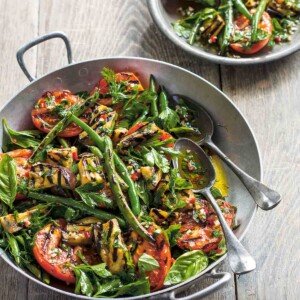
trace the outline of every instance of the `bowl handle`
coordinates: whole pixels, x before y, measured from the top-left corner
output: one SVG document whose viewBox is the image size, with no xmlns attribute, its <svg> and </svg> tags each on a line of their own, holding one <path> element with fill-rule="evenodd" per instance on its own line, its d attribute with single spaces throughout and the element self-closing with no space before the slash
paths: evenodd
<svg viewBox="0 0 300 300">
<path fill-rule="evenodd" d="M 64 41 L 66 48 L 67 52 L 68 62 L 69 64 L 73 63 L 72 52 L 71 45 L 69 40 L 65 33 L 57 31 L 56 32 L 52 32 L 38 37 L 26 44 L 21 47 L 17 52 L 16 56 L 20 67 L 29 80 L 30 81 L 32 81 L 36 79 L 35 77 L 31 76 L 31 75 L 25 65 L 23 55 L 24 57 L 25 52 L 34 46 L 35 46 L 47 40 L 55 38 L 60 38 Z"/>
<path fill-rule="evenodd" d="M 205 276 L 215 279 L 219 279 L 211 285 L 191 295 L 183 297 L 176 297 L 176 294 L 187 290 L 187 286 L 185 285 L 182 286 L 173 291 L 169 294 L 169 299 L 172 300 L 196 300 L 205 297 L 221 288 L 222 287 L 227 283 L 229 282 L 231 278 L 231 274 L 227 272 L 223 272 L 217 273 L 214 268 L 210 273 Z M 192 284 L 195 285 L 195 283 Z"/>
</svg>

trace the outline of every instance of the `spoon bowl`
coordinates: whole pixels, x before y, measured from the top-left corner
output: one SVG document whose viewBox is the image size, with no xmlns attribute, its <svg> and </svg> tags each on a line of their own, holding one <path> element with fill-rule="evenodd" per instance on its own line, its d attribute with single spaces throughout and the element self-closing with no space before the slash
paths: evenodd
<svg viewBox="0 0 300 300">
<path fill-rule="evenodd" d="M 178 152 L 187 151 L 192 154 L 196 164 L 201 166 L 204 171 L 204 175 L 200 188 L 197 183 L 193 183 L 194 186 L 193 191 L 197 193 L 201 193 L 210 203 L 217 215 L 221 225 L 225 237 L 230 267 L 235 274 L 243 274 L 252 271 L 256 268 L 256 262 L 238 240 L 227 223 L 216 201 L 209 190 L 213 185 L 215 183 L 216 175 L 214 168 L 209 158 L 200 146 L 189 139 L 185 138 L 179 138 L 176 142 L 174 147 Z M 175 167 L 182 171 L 182 167 L 177 157 L 173 162 Z"/>
<path fill-rule="evenodd" d="M 251 195 L 256 204 L 263 210 L 269 210 L 273 208 L 279 204 L 281 200 L 281 195 L 276 191 L 271 189 L 262 183 L 252 177 L 245 172 L 241 169 L 232 161 L 215 145 L 211 139 L 214 131 L 214 125 L 213 121 L 211 117 L 205 109 L 199 106 L 200 105 L 195 106 L 195 102 L 191 99 L 181 95 L 175 94 L 170 97 L 171 102 L 176 104 L 180 104 L 181 99 L 188 104 L 194 111 L 196 115 L 194 122 L 192 125 L 200 130 L 200 135 L 194 136 L 190 138 L 199 145 L 202 145 L 207 147 L 220 157 L 232 170 L 238 177 L 245 186 Z"/>
</svg>

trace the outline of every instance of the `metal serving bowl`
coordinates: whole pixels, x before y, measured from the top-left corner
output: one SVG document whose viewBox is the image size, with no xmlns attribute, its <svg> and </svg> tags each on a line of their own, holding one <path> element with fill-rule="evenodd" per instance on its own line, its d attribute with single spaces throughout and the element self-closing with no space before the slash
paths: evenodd
<svg viewBox="0 0 300 300">
<path fill-rule="evenodd" d="M 300 48 L 300 30 L 298 30 L 293 34 L 291 42 L 280 45 L 276 45 L 273 49 L 266 47 L 261 51 L 248 57 L 236 58 L 232 58 L 220 56 L 210 51 L 210 50 L 193 45 L 189 45 L 186 40 L 178 36 L 173 29 L 171 23 L 179 19 L 177 9 L 181 6 L 183 2 L 179 0 L 147 0 L 148 6 L 149 9 L 154 21 L 160 29 L 171 41 L 184 50 L 191 54 L 215 63 L 231 65 L 246 65 L 262 63 L 276 60 L 291 54 L 299 50 Z"/>
<path fill-rule="evenodd" d="M 207 81 L 191 72 L 174 65 L 150 59 L 129 57 L 107 58 L 96 59 L 73 64 L 71 48 L 67 38 L 63 33 L 55 32 L 36 39 L 19 50 L 17 56 L 21 67 L 27 76 L 32 82 L 8 101 L 0 111 L 0 118 L 6 118 L 12 128 L 19 130 L 32 127 L 30 112 L 37 99 L 46 91 L 64 89 L 68 89 L 74 92 L 85 90 L 91 90 L 99 80 L 99 72 L 104 67 L 108 67 L 116 71 L 132 71 L 138 74 L 146 87 L 150 73 L 154 75 L 159 83 L 167 87 L 172 93 L 183 94 L 193 99 L 207 109 L 214 119 L 216 126 L 214 140 L 220 148 L 242 168 L 252 176 L 260 180 L 262 179 L 262 172 L 258 147 L 249 125 L 238 109 L 227 96 Z M 60 37 L 65 41 L 68 52 L 69 65 L 37 79 L 32 78 L 25 67 L 23 60 L 23 55 L 29 48 L 45 40 Z M 213 269 L 227 256 L 222 256 L 219 260 L 209 265 L 209 267 L 196 276 L 180 284 L 146 295 L 127 298 L 131 299 L 141 299 L 147 297 L 153 297 L 150 299 L 175 299 L 176 294 L 183 290 L 187 290 L 191 285 L 196 284 L 204 275 L 218 279 L 214 284 L 192 295 L 189 299 L 198 299 L 218 289 L 230 280 L 230 273 L 218 273 Z M 231 171 L 225 167 L 230 187 L 230 196 L 228 200 L 234 205 L 238 207 L 237 218 L 241 226 L 234 232 L 240 240 L 244 236 L 256 212 L 256 206 L 248 192 Z M 75 296 L 71 288 L 61 282 L 53 280 L 50 286 L 36 279 L 33 275 L 17 266 L 9 255 L 0 248 L 0 254 L 5 261 L 20 273 L 45 287 L 70 296 Z M 0 146 L 6 143 L 3 136 L 3 132 L 1 127 L 0 132 Z M 91 299 L 88 297 L 75 295 L 80 299 Z"/>
</svg>

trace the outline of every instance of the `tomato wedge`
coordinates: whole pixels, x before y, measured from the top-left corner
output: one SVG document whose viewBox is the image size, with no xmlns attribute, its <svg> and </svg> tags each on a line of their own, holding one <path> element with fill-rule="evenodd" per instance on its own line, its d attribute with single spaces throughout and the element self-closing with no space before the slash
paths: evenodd
<svg viewBox="0 0 300 300">
<path fill-rule="evenodd" d="M 231 43 L 230 46 L 234 51 L 244 54 L 246 54 L 250 55 L 256 53 L 265 47 L 268 43 L 272 34 L 272 24 L 270 16 L 267 12 L 263 12 L 262 18 L 258 26 L 258 30 L 259 29 L 266 33 L 266 38 L 261 40 L 256 43 L 252 44 L 250 47 L 246 47 L 243 45 L 244 43 Z M 251 23 L 249 19 L 248 19 L 243 15 L 239 15 L 234 21 L 235 29 L 235 33 L 241 35 L 247 35 L 245 34 L 251 31 Z M 245 43 L 246 45 L 249 41 L 246 37 L 245 39 Z"/>
<path fill-rule="evenodd" d="M 136 266 L 139 259 L 143 253 L 145 253 L 153 257 L 159 263 L 160 267 L 151 271 L 145 272 L 149 278 L 150 285 L 151 291 L 155 291 L 161 289 L 164 285 L 164 281 L 166 276 L 168 272 L 171 267 L 172 260 L 170 247 L 164 233 L 160 233 L 156 238 L 156 243 L 154 244 L 148 241 L 143 239 L 141 243 L 139 243 L 133 255 L 133 261 Z M 152 234 L 158 227 L 154 225 L 151 225 L 148 231 Z M 136 234 L 135 232 L 132 234 Z"/>
<path fill-rule="evenodd" d="M 65 246 L 64 249 L 60 248 L 62 237 L 62 228 L 63 223 L 61 222 L 60 227 L 52 223 L 49 224 L 36 233 L 34 240 L 34 246 L 32 250 L 35 258 L 41 267 L 47 272 L 54 277 L 63 281 L 67 283 L 75 283 L 76 281 L 75 275 L 72 269 L 67 264 L 76 264 L 78 260 L 76 253 L 73 253 L 73 248 Z"/>
<path fill-rule="evenodd" d="M 51 92 L 46 92 L 37 102 L 31 113 L 33 124 L 37 128 L 41 131 L 46 133 L 50 132 L 53 127 L 61 120 L 57 113 L 58 109 L 66 109 L 73 105 L 77 103 L 82 100 L 78 96 L 71 94 L 70 91 L 55 91 Z M 63 131 L 58 134 L 58 136 L 63 137 L 73 137 L 78 135 L 83 131 L 80 127 L 74 123 L 69 124 Z M 57 110 L 55 113 L 55 109 Z"/>
<path fill-rule="evenodd" d="M 27 179 L 29 175 L 29 173 L 31 166 L 28 161 L 29 157 L 32 155 L 33 151 L 30 149 L 19 149 L 4 153 L 6 154 L 13 158 L 16 164 L 17 168 L 17 175 L 19 180 L 23 178 Z M 16 200 L 21 200 L 26 198 L 26 196 L 19 193 L 17 193 L 16 198 Z M 0 153 L 0 161 L 4 154 Z"/>
</svg>

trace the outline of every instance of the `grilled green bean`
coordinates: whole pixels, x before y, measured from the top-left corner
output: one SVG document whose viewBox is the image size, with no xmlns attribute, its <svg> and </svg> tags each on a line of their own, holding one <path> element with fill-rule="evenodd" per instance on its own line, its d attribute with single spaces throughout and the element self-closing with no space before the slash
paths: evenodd
<svg viewBox="0 0 300 300">
<path fill-rule="evenodd" d="M 11 253 L 14 258 L 14 259 L 18 265 L 21 265 L 21 253 L 18 242 L 12 234 L 6 233 L 9 249 Z"/>
<path fill-rule="evenodd" d="M 154 117 L 158 116 L 157 99 L 157 95 L 155 98 L 154 96 L 151 102 L 150 111 L 153 117 L 154 115 Z M 155 83 L 155 79 L 153 75 L 151 73 L 150 78 L 149 88 L 150 92 L 151 92 L 156 94 Z"/>
<path fill-rule="evenodd" d="M 242 0 L 233 0 L 234 5 L 237 10 L 246 17 L 250 20 L 252 20 L 252 16 L 251 14 L 245 5 Z"/>
<path fill-rule="evenodd" d="M 27 264 L 26 266 L 31 273 L 36 277 L 39 279 L 42 279 L 42 274 L 40 269 L 36 266 L 32 264 Z"/>
<path fill-rule="evenodd" d="M 70 198 L 67 198 L 56 196 L 34 192 L 28 192 L 27 196 L 33 199 L 49 203 L 61 203 L 69 207 L 75 208 L 92 215 L 102 220 L 107 221 L 116 218 L 121 226 L 124 227 L 125 223 L 123 219 L 113 214 L 107 212 L 100 209 L 93 208 L 83 203 Z"/>
<path fill-rule="evenodd" d="M 133 182 L 126 166 L 120 157 L 114 151 L 113 153 L 113 157 L 116 168 L 118 172 L 129 188 L 128 193 L 131 205 L 132 212 L 133 212 L 135 216 L 139 216 L 141 210 L 139 198 L 135 188 L 134 182 Z"/>
<path fill-rule="evenodd" d="M 166 91 L 165 93 L 163 86 L 162 89 L 159 95 L 159 103 L 160 113 L 166 110 L 167 110 L 168 106 L 168 101 Z"/>
<path fill-rule="evenodd" d="M 66 139 L 59 137 L 57 138 L 60 144 L 65 148 L 69 148 L 70 147 Z"/>
<path fill-rule="evenodd" d="M 221 53 L 225 53 L 224 52 L 228 46 L 229 45 L 233 30 L 234 26 L 233 21 L 233 7 L 232 0 L 228 0 L 226 1 L 222 1 L 221 5 L 222 4 L 223 4 L 225 8 L 224 12 L 225 18 L 225 25 L 224 32 L 221 44 Z"/>
<path fill-rule="evenodd" d="M 117 204 L 121 212 L 127 221 L 138 234 L 142 237 L 155 243 L 155 239 L 147 231 L 138 221 L 131 210 L 128 205 L 125 197 L 123 193 L 117 180 L 115 166 L 113 156 L 113 148 L 111 140 L 108 136 L 103 136 L 104 146 L 104 151 L 105 165 L 107 176 Z"/>
<path fill-rule="evenodd" d="M 258 26 L 263 14 L 265 11 L 267 6 L 270 1 L 271 0 L 261 0 L 253 16 L 252 22 L 251 39 L 252 42 L 256 42 L 257 40 L 257 34 Z"/>
</svg>

